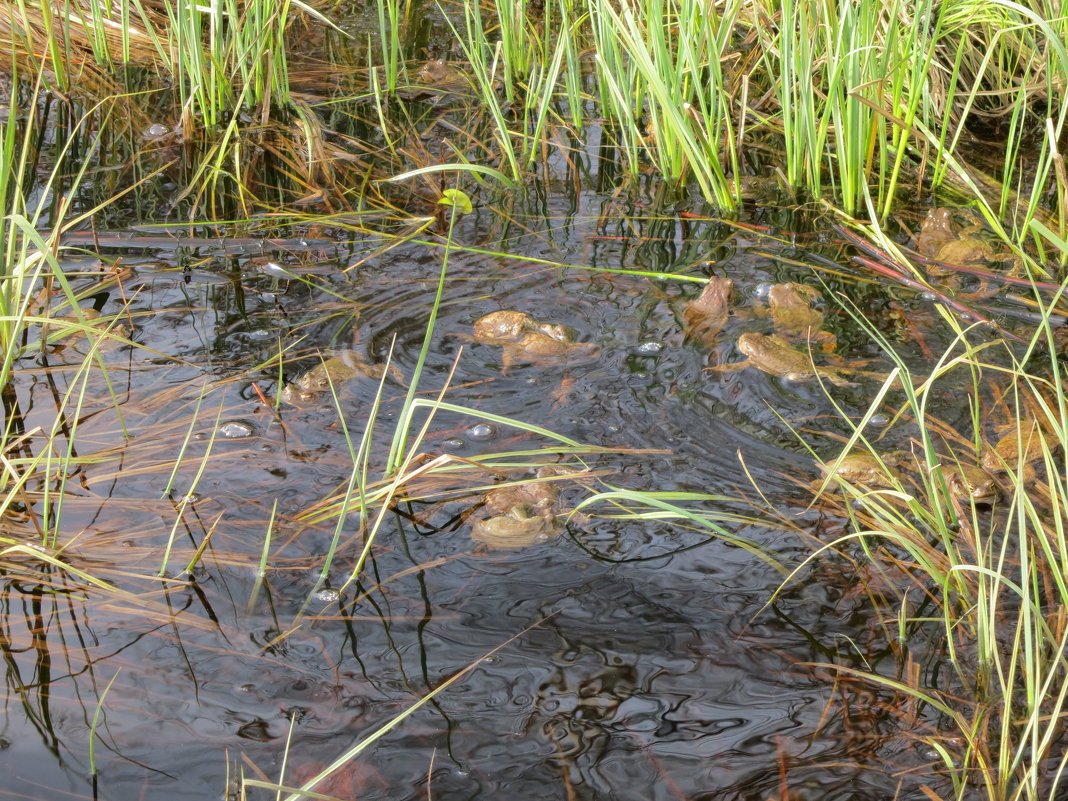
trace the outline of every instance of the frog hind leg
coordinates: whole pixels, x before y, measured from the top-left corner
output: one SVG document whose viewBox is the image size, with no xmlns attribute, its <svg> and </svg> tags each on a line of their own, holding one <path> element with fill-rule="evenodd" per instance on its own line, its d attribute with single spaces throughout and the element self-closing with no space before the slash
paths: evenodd
<svg viewBox="0 0 1068 801">
<path fill-rule="evenodd" d="M 747 359 L 739 362 L 729 362 L 703 368 L 705 371 L 722 372 L 736 372 L 751 366 L 751 360 Z"/>
<path fill-rule="evenodd" d="M 821 370 L 818 375 L 822 379 L 824 379 L 839 387 L 851 387 L 856 386 L 856 383 L 849 380 L 838 372 L 831 370 Z"/>
</svg>

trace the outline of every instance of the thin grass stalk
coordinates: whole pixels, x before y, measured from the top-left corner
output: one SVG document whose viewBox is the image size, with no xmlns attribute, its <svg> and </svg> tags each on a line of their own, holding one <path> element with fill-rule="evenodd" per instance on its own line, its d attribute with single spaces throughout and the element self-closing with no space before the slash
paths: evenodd
<svg viewBox="0 0 1068 801">
<path fill-rule="evenodd" d="M 398 87 L 398 79 L 402 69 L 400 33 L 400 13 L 399 0 L 376 0 L 376 5 L 379 29 L 379 38 L 385 75 L 385 88 L 389 95 L 394 95 Z M 374 81 L 378 80 L 376 70 L 372 69 L 371 74 Z M 380 102 L 376 92 L 375 97 L 376 104 Z"/>
<path fill-rule="evenodd" d="M 923 94 L 920 88 L 925 86 L 934 54 L 934 46 L 927 33 L 934 12 L 932 0 L 926 0 L 911 7 L 896 0 L 887 11 L 887 38 L 881 54 L 884 63 L 880 69 L 889 83 L 888 95 L 892 115 L 889 120 L 879 117 L 879 161 L 877 171 L 879 186 L 877 197 L 879 211 L 877 219 L 885 225 L 895 199 L 903 168 L 907 161 L 912 138 L 913 124 Z M 906 64 L 905 68 L 896 68 L 895 64 Z"/>
<path fill-rule="evenodd" d="M 273 500 L 271 513 L 267 523 L 261 554 L 254 583 L 249 595 L 249 599 L 246 605 L 246 614 L 251 615 L 255 607 L 256 602 L 268 572 L 269 557 L 277 518 L 278 497 Z"/>
<path fill-rule="evenodd" d="M 552 60 L 547 69 L 543 71 L 538 71 L 539 78 L 537 90 L 532 86 L 531 97 L 540 97 L 540 101 L 533 120 L 533 130 L 531 136 L 532 146 L 528 149 L 527 162 L 527 168 L 532 166 L 538 152 L 537 143 L 541 141 L 553 100 L 553 89 L 557 82 L 564 63 L 566 52 L 565 42 L 569 41 L 569 36 L 562 36 L 558 41 Z"/>
<path fill-rule="evenodd" d="M 333 535 L 315 584 L 298 614 L 303 614 L 317 593 L 325 584 L 344 530 L 348 524 L 351 508 L 357 506 L 359 513 L 359 525 L 362 530 L 367 523 L 368 496 L 367 492 L 373 434 L 382 402 L 392 351 L 392 346 L 367 417 L 358 447 L 353 449 L 351 436 L 328 373 L 327 376 L 349 452 L 352 465 L 347 485 L 344 491 Z"/>
<path fill-rule="evenodd" d="M 582 99 L 582 69 L 578 52 L 578 35 L 588 21 L 584 16 L 575 17 L 574 0 L 558 0 L 559 27 L 561 34 L 559 46 L 564 50 L 564 72 L 566 89 L 565 95 L 569 112 L 568 118 L 575 130 L 579 131 L 583 130 L 586 116 Z"/>
<path fill-rule="evenodd" d="M 95 761 L 95 745 L 97 737 L 97 730 L 100 723 L 101 715 L 105 701 L 110 690 L 121 672 L 121 666 L 115 673 L 101 692 L 96 704 L 89 728 L 88 737 L 89 744 L 88 751 L 88 758 L 90 774 L 95 776 L 97 772 Z"/>
<path fill-rule="evenodd" d="M 176 479 L 183 464 L 186 451 L 193 440 L 193 434 L 200 421 L 199 412 L 206 394 L 202 392 L 197 395 L 196 403 L 187 430 L 174 461 L 171 473 L 161 495 L 161 500 L 172 496 Z M 162 555 L 160 567 L 156 575 L 161 577 L 165 576 L 168 564 L 178 529 L 184 518 L 184 512 L 193 489 L 189 487 L 179 500 L 176 517 L 172 525 L 170 533 Z M 213 430 L 207 453 L 210 454 L 215 434 L 216 426 Z M 223 408 L 220 403 L 219 415 Z"/>
<path fill-rule="evenodd" d="M 536 30 L 529 24 L 526 0 L 494 0 L 502 59 L 502 76 L 507 103 L 514 103 L 516 95 L 516 85 L 519 78 L 529 78 L 532 71 L 541 69 L 548 56 L 548 43 L 546 38 L 538 36 Z M 540 94 L 530 85 L 524 105 L 531 103 Z"/>
<path fill-rule="evenodd" d="M 387 460 L 387 472 L 394 473 L 407 458 L 407 440 L 410 434 L 410 414 L 416 403 L 416 392 L 435 332 L 435 324 L 442 300 L 448 267 L 453 227 L 459 211 L 455 205 L 450 208 L 449 224 L 445 248 L 442 255 L 442 264 L 434 297 L 426 325 L 424 339 L 412 375 L 409 380 L 409 386 Z"/>
</svg>

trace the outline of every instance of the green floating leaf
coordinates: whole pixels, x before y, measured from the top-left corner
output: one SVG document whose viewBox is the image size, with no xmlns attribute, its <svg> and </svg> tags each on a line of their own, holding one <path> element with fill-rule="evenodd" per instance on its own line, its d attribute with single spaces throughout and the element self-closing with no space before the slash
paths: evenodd
<svg viewBox="0 0 1068 801">
<path fill-rule="evenodd" d="M 437 202 L 438 204 L 453 208 L 462 214 L 467 214 L 472 212 L 473 208 L 472 203 L 468 195 L 461 190 L 453 188 L 443 190 L 443 195 Z"/>
</svg>

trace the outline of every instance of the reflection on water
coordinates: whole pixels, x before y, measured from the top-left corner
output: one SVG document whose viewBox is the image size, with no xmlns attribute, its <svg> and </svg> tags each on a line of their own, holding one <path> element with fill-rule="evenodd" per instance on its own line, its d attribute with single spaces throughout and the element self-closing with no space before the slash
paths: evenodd
<svg viewBox="0 0 1068 801">
<path fill-rule="evenodd" d="M 66 410 L 82 466 L 37 515 L 62 513 L 66 561 L 118 587 L 106 592 L 26 551 L 3 577 L 2 647 L 6 684 L 0 763 L 8 798 L 62 799 L 94 795 L 88 746 L 92 729 L 99 798 L 219 798 L 238 775 L 298 785 L 461 668 L 479 665 L 317 789 L 341 797 L 384 798 L 766 799 L 788 774 L 791 799 L 884 798 L 898 785 L 891 773 L 927 765 L 931 756 L 901 735 L 878 692 L 843 691 L 850 718 L 829 705 L 832 686 L 799 663 L 825 661 L 824 647 L 841 639 L 844 658 L 878 663 L 847 565 L 837 565 L 754 618 L 782 577 L 754 556 L 681 525 L 597 517 L 572 524 L 567 536 L 515 551 L 488 551 L 472 544 L 463 517 L 476 500 L 402 505 L 386 517 L 358 582 L 335 594 L 356 567 L 362 546 L 355 516 L 344 525 L 326 590 L 303 609 L 335 534 L 333 523 L 299 524 L 295 517 L 348 481 L 352 463 L 345 435 L 358 442 L 379 383 L 361 370 L 307 407 L 264 408 L 252 384 L 272 398 L 278 390 L 280 348 L 287 382 L 331 354 L 355 351 L 369 365 L 390 361 L 410 377 L 419 354 L 441 253 L 408 244 L 341 275 L 350 258 L 303 254 L 317 268 L 306 283 L 258 268 L 254 258 L 224 254 L 186 270 L 169 252 L 127 261 L 132 337 L 151 351 L 120 345 L 105 352 L 110 388 L 91 375 L 82 407 Z M 603 268 L 657 270 L 703 277 L 710 266 L 735 280 L 735 302 L 717 342 L 690 342 L 682 329 L 683 311 L 701 285 L 629 275 L 554 269 L 520 260 L 455 250 L 422 388 L 436 391 L 456 361 L 449 401 L 545 427 L 589 445 L 666 451 L 600 458 L 618 487 L 754 495 L 750 475 L 772 502 L 787 508 L 817 471 L 792 430 L 844 431 L 818 383 L 785 380 L 754 369 L 718 374 L 703 368 L 736 359 L 739 333 L 771 331 L 759 287 L 793 280 L 817 288 L 840 354 L 885 370 L 879 353 L 828 297 L 843 289 L 913 359 L 923 355 L 899 315 L 915 324 L 932 311 L 914 296 L 848 281 L 845 269 L 819 275 L 777 257 L 802 251 L 757 241 L 715 221 L 651 222 L 636 231 L 591 205 L 590 214 L 496 243 L 499 251 Z M 575 340 L 599 345 L 598 359 L 502 366 L 502 348 L 471 341 L 472 322 L 502 308 L 573 328 Z M 25 368 L 16 379 L 24 427 L 52 427 L 58 399 L 82 384 L 77 343 Z M 422 449 L 462 457 L 546 446 L 531 434 L 443 412 L 434 421 Z M 809 548 L 790 532 L 739 524 L 736 530 L 790 562 Z M 849 414 L 863 409 L 875 383 L 863 379 L 833 392 Z M 386 381 L 381 433 L 394 422 L 405 386 Z M 191 582 L 152 578 L 168 551 L 167 576 L 179 575 L 208 540 Z M 885 775 L 857 768 L 858 754 L 877 753 L 890 765 Z M 377 434 L 372 462 L 381 472 L 389 434 Z M 267 531 L 272 536 L 262 588 L 256 581 Z M 475 218 L 457 240 L 485 243 Z M 540 624 L 488 659 L 484 655 L 539 620 Z M 106 314 L 122 303 L 118 292 L 99 299 Z M 812 514 L 797 521 L 815 531 L 830 524 Z M 564 492 L 572 505 L 589 491 L 575 485 Z M 821 255 L 846 263 L 839 245 L 829 245 Z M 98 722 L 96 703 L 111 682 Z"/>
</svg>

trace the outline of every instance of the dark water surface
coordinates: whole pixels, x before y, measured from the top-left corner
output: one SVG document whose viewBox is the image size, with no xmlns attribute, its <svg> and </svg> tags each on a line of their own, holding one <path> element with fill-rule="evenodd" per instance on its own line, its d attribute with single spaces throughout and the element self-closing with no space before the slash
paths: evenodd
<svg viewBox="0 0 1068 801">
<path fill-rule="evenodd" d="M 313 353 L 354 348 L 371 361 L 382 361 L 395 338 L 394 363 L 410 377 L 422 340 L 443 252 L 409 243 L 341 275 L 353 252 L 269 254 L 277 263 L 326 267 L 326 285 L 352 302 L 268 274 L 255 258 L 166 251 L 124 254 L 137 342 L 152 350 L 112 348 L 104 354 L 123 417 L 110 408 L 99 376 L 91 376 L 75 439 L 79 455 L 100 454 L 100 461 L 68 479 L 62 526 L 69 563 L 129 590 L 128 599 L 99 591 L 26 555 L 24 574 L 6 576 L 0 632 L 6 679 L 0 748 L 1 799 L 183 799 L 225 797 L 242 775 L 296 786 L 463 667 L 478 667 L 402 722 L 317 790 L 344 799 L 767 799 L 788 787 L 791 800 L 890 798 L 907 772 L 932 761 L 921 745 L 901 734 L 878 692 L 842 691 L 803 663 L 832 659 L 880 668 L 884 654 L 847 562 L 820 562 L 772 608 L 761 610 L 783 577 L 752 554 L 671 522 L 593 518 L 557 539 L 514 551 L 479 550 L 455 515 L 478 500 L 412 505 L 385 517 L 358 588 L 320 592 L 292 632 L 333 536 L 332 523 L 301 525 L 294 517 L 347 481 L 352 462 L 332 403 L 280 410 L 283 426 L 261 407 L 250 383 L 273 395 L 278 368 L 260 367 L 283 347 L 292 347 L 289 378 L 318 362 Z M 812 534 L 835 530 L 836 522 L 803 508 L 815 465 L 790 428 L 802 429 L 822 453 L 835 453 L 839 443 L 811 432 L 848 430 L 817 384 L 789 382 L 755 371 L 707 373 L 707 365 L 738 359 L 736 335 L 771 327 L 755 310 L 768 282 L 798 280 L 820 288 L 844 357 L 885 361 L 830 296 L 843 291 L 918 362 L 923 353 L 900 314 L 934 337 L 933 307 L 910 292 L 855 280 L 843 247 L 830 240 L 818 252 L 843 266 L 838 274 L 786 263 L 807 258 L 805 248 L 749 236 L 715 220 L 625 220 L 615 202 L 589 193 L 553 219 L 523 218 L 509 230 L 486 209 L 463 221 L 457 243 L 592 267 L 733 276 L 737 309 L 714 348 L 685 340 L 679 312 L 701 284 L 542 266 L 514 258 L 454 251 L 422 389 L 437 392 L 461 349 L 448 401 L 543 426 L 588 445 L 665 450 L 662 454 L 616 454 L 592 460 L 613 486 L 757 497 L 740 459 L 770 502 Z M 501 349 L 469 341 L 472 321 L 497 309 L 517 309 L 569 327 L 601 348 L 598 359 L 566 365 L 516 365 L 502 375 Z M 543 447 L 552 443 L 502 425 L 477 430 L 477 418 L 441 413 L 420 450 L 463 456 Z M 77 345 L 21 371 L 16 384 L 26 427 L 53 425 L 56 392 L 76 383 Z M 772 524 L 729 526 L 794 566 L 814 547 L 798 533 Z M 343 417 L 357 439 L 378 386 L 372 378 L 357 378 L 340 389 Z M 371 465 L 380 474 L 404 387 L 388 381 Z M 345 527 L 328 584 L 343 585 L 361 550 L 355 517 Z M 211 539 L 191 583 L 144 579 L 160 569 L 163 546 L 174 537 L 168 575 L 177 575 L 210 531 Z M 860 415 L 878 384 L 860 379 L 855 387 L 829 388 L 846 414 Z M 278 503 L 264 587 L 253 594 L 273 504 Z M 248 424 L 252 437 L 211 440 L 210 432 L 226 421 Z M 112 681 L 95 726 L 95 791 L 88 747 L 100 696 Z M 99 299 L 106 314 L 121 308 L 118 292 Z M 169 497 L 162 500 L 178 453 L 183 457 Z M 589 494 L 578 485 L 564 492 L 570 504 Z M 947 387 L 942 417 L 958 415 Z M 180 500 L 195 485 L 196 503 Z"/>
</svg>

